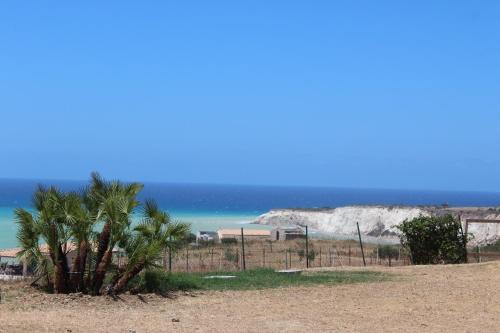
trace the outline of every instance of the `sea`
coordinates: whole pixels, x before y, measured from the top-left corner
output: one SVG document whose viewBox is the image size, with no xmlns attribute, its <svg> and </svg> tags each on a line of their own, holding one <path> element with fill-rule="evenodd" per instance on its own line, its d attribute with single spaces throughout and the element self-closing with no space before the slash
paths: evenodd
<svg viewBox="0 0 500 333">
<path fill-rule="evenodd" d="M 365 189 L 318 187 L 278 186 L 223 185 L 211 184 L 146 183 L 138 199 L 155 199 L 161 208 L 168 211 L 173 219 L 191 224 L 192 231 L 208 230 L 216 230 L 220 228 L 263 228 L 263 226 L 251 224 L 258 216 L 272 209 L 285 208 L 312 208 L 339 207 L 349 205 L 438 205 L 447 204 L 451 206 L 500 206 L 500 193 L 486 192 L 430 191 L 421 190 Z M 32 208 L 31 200 L 33 192 L 38 184 L 55 186 L 65 191 L 79 190 L 87 185 L 87 181 L 26 180 L 0 179 L 0 249 L 17 246 L 16 235 L 16 227 L 13 211 L 16 207 Z"/>
</svg>

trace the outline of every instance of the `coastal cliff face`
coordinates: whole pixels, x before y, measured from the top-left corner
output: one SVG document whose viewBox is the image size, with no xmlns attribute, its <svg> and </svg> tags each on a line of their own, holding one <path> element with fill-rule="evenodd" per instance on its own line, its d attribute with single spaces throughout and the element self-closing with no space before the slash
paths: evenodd
<svg viewBox="0 0 500 333">
<path fill-rule="evenodd" d="M 254 223 L 258 224 L 275 226 L 284 225 L 306 225 L 315 230 L 324 233 L 339 235 L 353 236 L 357 234 L 356 222 L 359 222 L 360 230 L 363 235 L 390 240 L 398 240 L 397 231 L 394 227 L 406 219 L 410 219 L 420 216 L 451 214 L 461 217 L 463 222 L 466 218 L 500 219 L 500 211 L 495 208 L 472 208 L 466 207 L 462 208 L 420 207 L 388 206 L 349 206 L 329 209 L 280 209 L 272 210 L 258 217 Z M 500 239 L 500 224 L 471 224 L 468 231 L 474 235 L 473 243 L 485 244 Z"/>
</svg>

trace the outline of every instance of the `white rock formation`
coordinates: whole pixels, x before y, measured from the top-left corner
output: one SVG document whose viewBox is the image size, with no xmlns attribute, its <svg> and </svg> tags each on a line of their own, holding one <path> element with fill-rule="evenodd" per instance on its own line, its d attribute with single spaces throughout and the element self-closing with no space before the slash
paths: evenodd
<svg viewBox="0 0 500 333">
<path fill-rule="evenodd" d="M 387 206 L 348 206 L 332 209 L 280 209 L 272 210 L 258 217 L 254 223 L 265 225 L 306 225 L 313 229 L 323 233 L 338 235 L 355 236 L 357 233 L 356 222 L 359 223 L 361 233 L 366 236 L 381 237 L 386 240 L 397 240 L 397 231 L 394 227 L 407 219 L 411 219 L 419 216 L 439 215 L 449 213 L 462 216 L 462 222 L 467 218 L 479 218 L 496 219 L 500 218 L 500 211 L 492 208 L 447 208 L 425 207 Z M 500 238 L 500 224 L 485 224 L 481 225 L 473 224 L 469 227 L 469 232 L 474 234 L 474 239 L 472 243 L 488 243 Z"/>
</svg>

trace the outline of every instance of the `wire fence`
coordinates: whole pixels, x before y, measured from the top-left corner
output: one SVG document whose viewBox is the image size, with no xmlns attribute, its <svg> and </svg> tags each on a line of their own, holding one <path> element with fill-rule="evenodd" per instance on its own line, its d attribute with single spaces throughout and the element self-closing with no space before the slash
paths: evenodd
<svg viewBox="0 0 500 333">
<path fill-rule="evenodd" d="M 390 256 L 381 256 L 377 244 L 363 244 L 365 259 L 363 263 L 363 253 L 358 243 L 353 241 L 315 240 L 308 240 L 307 248 L 304 240 L 292 240 L 290 241 L 247 241 L 229 245 L 214 244 L 202 246 L 187 246 L 170 253 L 166 252 L 163 257 L 162 264 L 165 269 L 175 272 L 197 272 L 220 271 L 232 271 L 259 268 L 288 269 L 299 269 L 319 267 L 334 267 L 355 266 L 372 265 L 399 266 L 411 264 L 409 258 L 399 246 L 394 247 L 396 253 Z"/>
</svg>

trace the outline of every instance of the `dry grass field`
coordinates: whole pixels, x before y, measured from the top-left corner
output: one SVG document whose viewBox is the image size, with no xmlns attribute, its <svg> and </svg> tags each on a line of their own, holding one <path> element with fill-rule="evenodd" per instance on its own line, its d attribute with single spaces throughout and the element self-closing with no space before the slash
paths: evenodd
<svg viewBox="0 0 500 333">
<path fill-rule="evenodd" d="M 240 291 L 179 293 L 169 298 L 152 295 L 125 295 L 119 300 L 103 297 L 45 295 L 17 283 L 0 285 L 5 298 L 0 307 L 0 332 L 203 332 L 423 332 L 500 332 L 500 262 L 450 266 L 370 267 L 370 270 L 380 270 L 392 274 L 391 281 L 347 285 L 295 287 L 248 291 Z"/>
</svg>

